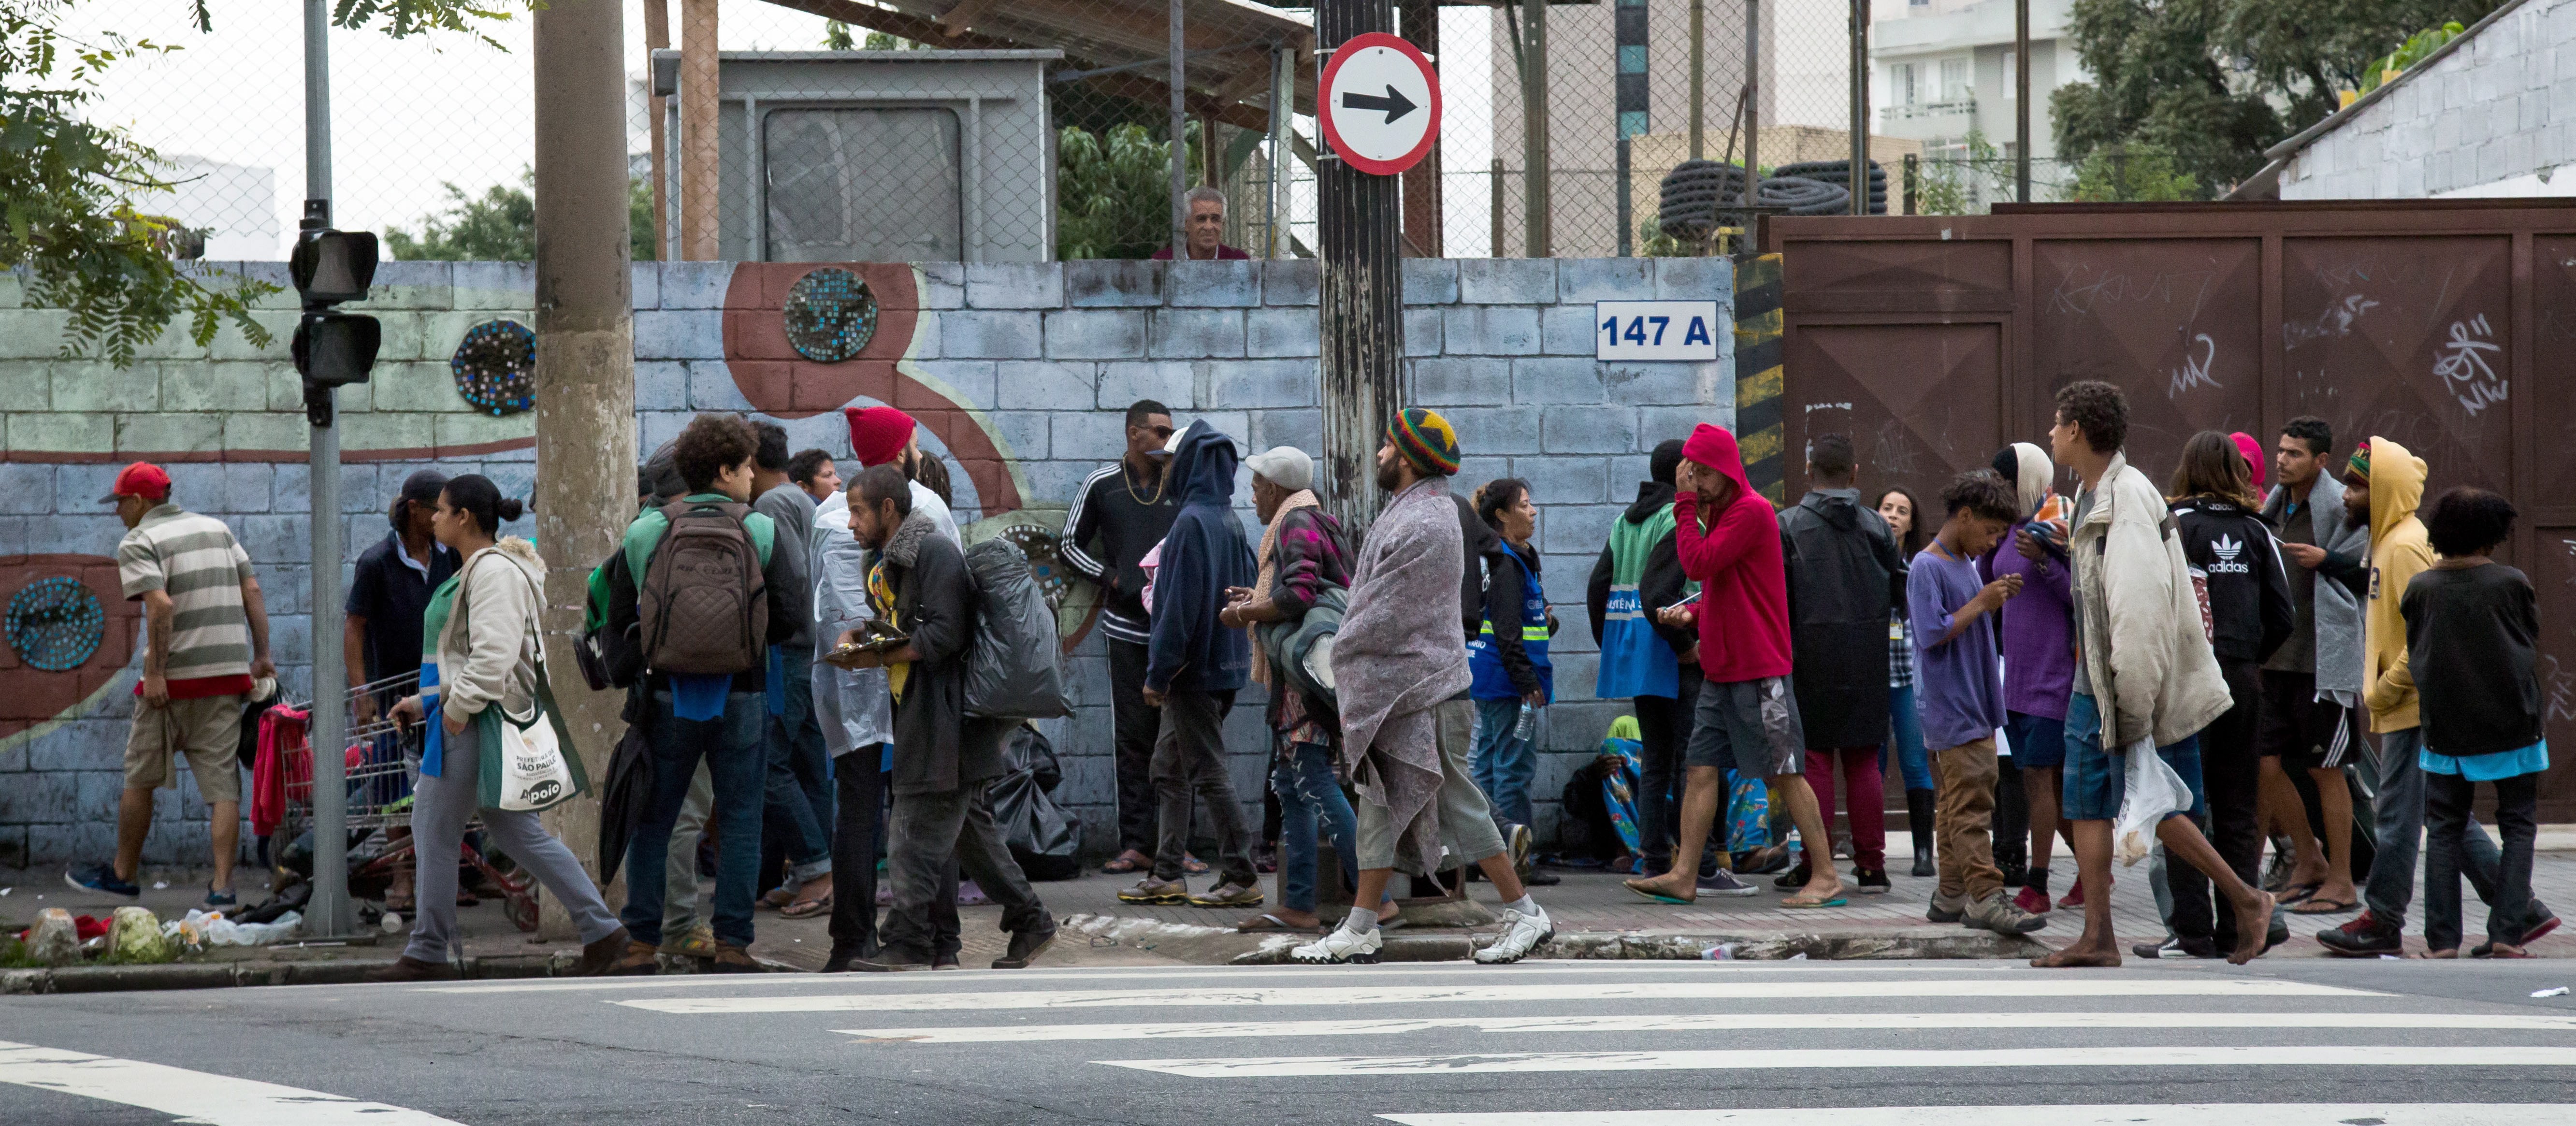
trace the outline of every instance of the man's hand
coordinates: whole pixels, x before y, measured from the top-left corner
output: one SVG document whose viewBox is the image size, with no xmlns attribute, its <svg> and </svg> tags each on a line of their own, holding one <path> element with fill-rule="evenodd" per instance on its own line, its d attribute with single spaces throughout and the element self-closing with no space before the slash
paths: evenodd
<svg viewBox="0 0 2576 1126">
<path fill-rule="evenodd" d="M 1699 489 L 1699 465 L 1685 458 L 1677 468 L 1676 479 L 1676 490 L 1682 493 L 1696 493 Z"/>
<path fill-rule="evenodd" d="M 2304 569 L 2314 570 L 2320 568 L 2328 553 L 2322 548 L 2313 544 L 2291 543 L 2282 543 L 2281 547 L 2291 560 Z"/>
<path fill-rule="evenodd" d="M 275 678 L 276 670 L 273 660 L 265 655 L 257 658 L 252 662 L 250 674 L 254 680 L 265 678 Z"/>
<path fill-rule="evenodd" d="M 2026 528 L 2014 531 L 2014 548 L 2025 560 L 2040 561 L 2045 555 L 2045 546 Z"/>
<path fill-rule="evenodd" d="M 358 692 L 353 689 L 353 705 L 357 721 L 361 726 L 372 722 L 377 718 L 378 704 L 372 692 Z"/>
<path fill-rule="evenodd" d="M 391 716 L 400 726 L 407 728 L 419 724 L 423 717 L 423 701 L 420 695 L 410 695 L 397 702 L 391 710 Z"/>
<path fill-rule="evenodd" d="M 464 735 L 469 722 L 447 713 L 442 709 L 443 728 L 447 737 L 451 739 L 458 738 Z"/>
<path fill-rule="evenodd" d="M 1150 687 L 1143 687 L 1141 691 L 1141 696 L 1145 704 L 1150 707 L 1160 708 L 1168 697 L 1164 691 L 1157 690 Z"/>
<path fill-rule="evenodd" d="M 170 699 L 166 678 L 158 674 L 147 674 L 142 681 L 142 697 L 148 705 L 154 708 L 166 707 Z"/>
<path fill-rule="evenodd" d="M 1549 705 L 1546 693 L 1542 690 L 1534 690 L 1524 695 L 1524 701 L 1534 708 L 1544 708 Z"/>
<path fill-rule="evenodd" d="M 1683 604 L 1675 604 L 1656 611 L 1656 622 L 1667 628 L 1685 628 L 1695 621 L 1695 605 Z"/>
<path fill-rule="evenodd" d="M 824 657 L 825 662 L 841 669 L 856 671 L 883 667 L 886 663 L 884 654 L 874 651 L 864 650 L 845 652 L 835 650 Z"/>
</svg>

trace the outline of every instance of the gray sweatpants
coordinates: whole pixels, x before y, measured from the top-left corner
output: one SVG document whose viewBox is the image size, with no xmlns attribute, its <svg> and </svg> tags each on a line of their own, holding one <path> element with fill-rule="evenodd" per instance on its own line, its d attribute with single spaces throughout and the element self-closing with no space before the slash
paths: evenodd
<svg viewBox="0 0 2576 1126">
<path fill-rule="evenodd" d="M 467 823 L 477 815 L 479 757 L 468 745 L 443 756 L 442 775 L 421 775 L 415 787 L 411 823 L 415 852 L 417 917 L 404 955 L 424 962 L 446 962 L 457 942 L 457 858 Z M 480 811 L 487 844 L 509 856 L 565 905 L 585 945 L 616 933 L 620 925 L 571 850 L 545 830 L 536 812 L 489 809 Z"/>
<path fill-rule="evenodd" d="M 711 813 L 713 798 L 711 777 L 703 758 L 698 764 L 682 808 L 675 822 L 666 855 L 663 936 L 664 943 L 677 943 L 699 927 L 703 885 L 698 869 L 698 851 L 702 833 Z"/>
</svg>

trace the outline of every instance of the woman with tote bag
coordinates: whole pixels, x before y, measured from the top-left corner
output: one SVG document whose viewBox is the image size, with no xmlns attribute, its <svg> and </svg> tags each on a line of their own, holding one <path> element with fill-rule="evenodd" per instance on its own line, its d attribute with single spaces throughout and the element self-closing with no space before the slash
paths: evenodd
<svg viewBox="0 0 2576 1126">
<path fill-rule="evenodd" d="M 467 822 L 479 813 L 491 843 L 517 861 L 564 904 L 585 944 L 574 977 L 603 973 L 624 953 L 629 939 L 572 852 L 543 828 L 537 812 L 578 793 L 584 782 L 545 681 L 540 629 L 542 565 L 532 544 L 522 537 L 495 540 L 500 523 L 520 517 L 523 507 L 480 474 L 451 478 L 437 499 L 432 532 L 463 560 L 454 576 L 434 592 L 424 614 L 423 692 L 399 702 L 393 713 L 406 723 L 420 722 L 429 704 L 437 713 L 427 730 L 411 821 L 416 852 L 418 915 L 405 952 L 395 964 L 369 975 L 371 980 L 401 982 L 457 977 L 449 958 L 457 939 L 455 864 Z M 525 785 L 519 777 L 551 771 L 563 774 L 556 784 Z"/>
</svg>

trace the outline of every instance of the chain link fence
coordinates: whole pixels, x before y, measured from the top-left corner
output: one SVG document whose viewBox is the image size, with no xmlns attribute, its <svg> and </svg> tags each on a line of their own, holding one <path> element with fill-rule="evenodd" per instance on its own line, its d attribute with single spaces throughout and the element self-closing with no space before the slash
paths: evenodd
<svg viewBox="0 0 2576 1126">
<path fill-rule="evenodd" d="M 1222 244 L 1256 257 L 1310 256 L 1316 237 L 1313 13 L 1241 0 L 683 0 L 627 0 L 629 141 L 635 256 L 784 260 L 1020 260 L 1147 257 L 1176 240 L 1175 187 L 1215 189 L 1201 208 Z M 1410 255 L 1582 257 L 1711 252 L 1716 243 L 1672 238 L 1657 216 L 1666 175 L 1693 158 L 1849 188 L 1853 26 L 1850 0 L 1645 0 L 1474 5 L 1392 0 L 1392 27 L 1436 58 L 1444 86 L 1441 143 L 1404 181 L 1402 226 Z M 375 32 L 332 33 L 335 221 L 382 232 L 395 257 L 506 259 L 532 255 L 530 20 L 489 23 L 489 41 L 455 34 L 396 40 Z M 141 202 L 203 234 L 205 258 L 279 259 L 291 240 L 304 193 L 300 16 L 293 4 L 217 6 L 212 33 L 193 30 L 188 0 L 136 0 L 69 10 L 75 32 L 125 34 L 178 48 L 111 69 L 96 111 L 168 157 L 171 188 Z M 1974 211 L 2011 196 L 2011 153 L 1973 132 L 1946 134 L 1935 119 L 1967 95 L 1966 72 L 1892 61 L 1870 68 L 1871 210 Z M 719 53 L 713 74 L 693 77 L 676 49 L 710 9 Z M 2078 170 L 2045 159 L 2034 166 L 2034 199 L 2070 198 Z M 1792 184 L 1776 190 L 1815 209 L 1835 192 Z M 1183 96 L 1171 98 L 1176 9 Z M 1183 170 L 1171 174 L 1176 118 Z"/>
</svg>

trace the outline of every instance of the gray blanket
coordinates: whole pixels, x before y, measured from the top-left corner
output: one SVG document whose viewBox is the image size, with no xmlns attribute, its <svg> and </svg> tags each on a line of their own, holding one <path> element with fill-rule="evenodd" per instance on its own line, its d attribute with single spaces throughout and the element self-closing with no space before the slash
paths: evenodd
<svg viewBox="0 0 2576 1126">
<path fill-rule="evenodd" d="M 1464 546 L 1445 478 L 1430 478 L 1395 496 L 1373 524 L 1358 556 L 1346 614 L 1335 642 L 1333 662 L 1344 735 L 1342 769 L 1364 800 L 1385 807 L 1399 831 L 1397 854 L 1418 857 L 1423 872 L 1439 868 L 1440 832 L 1435 796 L 1443 778 L 1440 753 L 1429 724 L 1396 724 L 1410 736 L 1387 730 L 1391 718 L 1428 709 L 1468 689 L 1472 679 L 1459 621 L 1458 578 L 1464 567 Z"/>
</svg>

